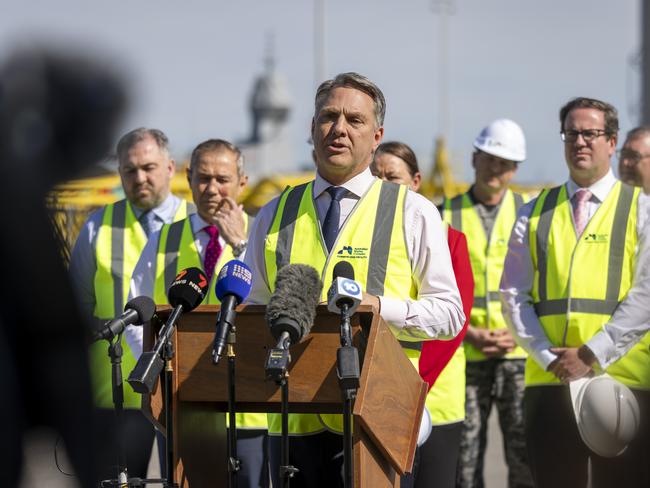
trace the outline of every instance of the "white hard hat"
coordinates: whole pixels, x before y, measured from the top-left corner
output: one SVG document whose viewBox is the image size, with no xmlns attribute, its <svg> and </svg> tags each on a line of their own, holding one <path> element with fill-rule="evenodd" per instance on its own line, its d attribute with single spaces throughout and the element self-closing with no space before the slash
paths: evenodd
<svg viewBox="0 0 650 488">
<path fill-rule="evenodd" d="M 594 452 L 603 457 L 614 457 L 623 453 L 638 431 L 640 418 L 638 404 L 630 389 L 607 374 L 591 378 L 578 380 L 570 383 L 572 400 L 578 428 L 583 441 Z"/>
<path fill-rule="evenodd" d="M 476 138 L 474 142 L 474 147 L 479 150 L 506 160 L 521 162 L 526 159 L 526 143 L 523 131 L 519 125 L 513 121 L 508 119 L 497 119 L 484 128 Z"/>
</svg>

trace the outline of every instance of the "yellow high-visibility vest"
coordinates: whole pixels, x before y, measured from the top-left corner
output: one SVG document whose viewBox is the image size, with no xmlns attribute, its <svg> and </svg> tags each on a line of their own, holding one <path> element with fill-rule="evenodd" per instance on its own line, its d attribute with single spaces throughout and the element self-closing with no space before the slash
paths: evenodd
<svg viewBox="0 0 650 488">
<path fill-rule="evenodd" d="M 549 341 L 555 346 L 579 347 L 600 331 L 629 290 L 633 281 L 637 240 L 637 203 L 639 190 L 618 181 L 588 223 L 582 235 L 577 237 L 574 228 L 571 203 L 568 197 L 566 185 L 543 191 L 537 199 L 529 223 L 530 250 L 535 272 L 532 295 L 536 312 Z M 609 374 L 628 386 L 650 388 L 650 335 L 646 334 L 626 355 L 606 369 Z M 526 365 L 526 385 L 558 384 L 559 380 L 551 373 L 545 371 L 529 356 Z"/>
<path fill-rule="evenodd" d="M 190 217 L 183 220 L 163 226 L 159 237 L 154 290 L 154 300 L 156 304 L 168 304 L 167 291 L 174 279 L 181 270 L 191 267 L 203 268 L 201 257 L 195 244 L 195 239 L 191 226 Z M 233 254 L 233 248 L 227 244 L 223 249 L 215 266 L 208 292 L 202 304 L 204 305 L 221 303 L 217 298 L 214 290 L 220 268 L 226 263 L 235 258 Z M 245 231 L 248 232 L 248 216 L 244 213 L 244 221 Z"/>
<path fill-rule="evenodd" d="M 160 234 L 157 257 L 154 299 L 156 304 L 168 304 L 167 291 L 177 274 L 184 269 L 191 267 L 203 268 L 201 257 L 196 246 L 189 217 L 181 221 L 164 226 Z M 208 292 L 202 304 L 220 304 L 215 292 L 215 287 L 219 271 L 223 265 L 235 258 L 233 254 L 233 248 L 227 244 L 223 249 L 215 266 Z M 250 429 L 267 429 L 267 415 L 263 413 L 250 413 L 236 412 L 236 419 L 237 428 Z M 244 214 L 245 231 L 248 232 L 248 215 Z"/>
<path fill-rule="evenodd" d="M 444 201 L 443 220 L 467 236 L 468 250 L 475 284 L 474 293 L 474 301 L 470 317 L 470 326 L 485 329 L 499 329 L 507 327 L 501 308 L 499 287 L 510 235 L 518 210 L 526 200 L 522 195 L 506 190 L 490 235 L 486 236 L 481 220 L 468 193 Z M 486 356 L 472 345 L 464 341 L 465 354 L 468 361 L 486 360 Z M 528 356 L 522 347 L 517 346 L 512 352 L 505 355 L 506 359 L 523 358 Z"/>
<path fill-rule="evenodd" d="M 127 300 L 130 280 L 141 253 L 147 241 L 146 235 L 135 215 L 132 205 L 124 199 L 105 207 L 102 222 L 99 228 L 96 241 L 96 258 L 97 268 L 94 279 L 95 299 L 95 307 L 94 316 L 102 320 L 109 320 L 122 314 Z M 107 354 L 107 346 L 103 340 L 91 345 L 89 352 L 93 395 L 96 406 L 103 408 L 112 408 L 111 364 Z M 142 398 L 125 382 L 123 386 L 124 392 L 124 408 L 140 408 Z M 136 361 L 126 342 L 122 340 L 123 355 L 122 360 L 122 372 L 129 372 L 135 367 Z M 192 203 L 182 200 L 174 217 L 174 221 L 183 219 L 196 210 Z"/>
<path fill-rule="evenodd" d="M 347 260 L 355 271 L 355 278 L 366 292 L 378 296 L 415 299 L 418 295 L 418 286 L 413 279 L 405 241 L 403 217 L 407 187 L 376 180 L 358 202 L 341 229 L 329 254 L 322 238 L 319 222 L 312 195 L 313 182 L 287 189 L 280 197 L 277 209 L 265 241 L 265 264 L 268 281 L 273 291 L 277 270 L 288 264 L 309 264 L 320 272 L 323 285 L 322 300 L 326 299 L 327 291 L 331 285 L 333 268 L 340 261 Z M 289 417 L 289 432 L 294 435 L 315 433 L 327 429 L 337 432 L 342 432 L 341 415 L 296 414 Z M 420 353 L 420 343 L 402 343 L 406 354 L 417 369 Z M 280 433 L 280 415 L 269 414 L 269 433 Z M 464 405 L 460 405 L 460 416 L 464 415 Z"/>
</svg>

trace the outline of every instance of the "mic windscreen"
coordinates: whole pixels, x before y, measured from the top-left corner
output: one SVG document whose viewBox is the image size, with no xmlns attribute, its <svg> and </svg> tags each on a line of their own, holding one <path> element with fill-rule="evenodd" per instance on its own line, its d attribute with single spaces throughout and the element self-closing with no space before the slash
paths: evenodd
<svg viewBox="0 0 650 488">
<path fill-rule="evenodd" d="M 203 271 L 195 267 L 183 269 L 177 276 L 171 284 L 168 291 L 168 299 L 170 304 L 174 307 L 182 304 L 184 313 L 190 311 L 197 307 L 203 300 L 207 293 L 208 287 L 208 282 L 206 276 Z"/>
<path fill-rule="evenodd" d="M 146 296 L 138 296 L 129 301 L 125 306 L 125 310 L 133 310 L 137 312 L 138 316 L 138 320 L 137 324 L 143 324 L 151 320 L 155 312 L 155 303 L 150 297 Z"/>
<path fill-rule="evenodd" d="M 347 261 L 340 261 L 333 267 L 333 280 L 336 280 L 336 278 L 346 278 L 351 280 L 355 280 L 355 275 L 354 270 L 351 264 Z"/>
<path fill-rule="evenodd" d="M 235 295 L 238 304 L 243 302 L 248 296 L 251 290 L 252 284 L 252 273 L 249 267 L 241 261 L 237 260 L 231 260 L 222 267 L 218 275 L 215 287 L 215 295 L 222 302 L 226 295 Z"/>
<path fill-rule="evenodd" d="M 297 343 L 304 336 L 308 334 L 313 324 L 316 311 L 315 309 L 320 300 L 322 285 L 318 272 L 312 266 L 300 264 L 289 264 L 280 269 L 277 274 L 275 284 L 275 290 L 269 301 L 266 310 L 266 319 L 275 338 L 279 339 L 283 331 L 290 333 L 292 343 Z"/>
</svg>

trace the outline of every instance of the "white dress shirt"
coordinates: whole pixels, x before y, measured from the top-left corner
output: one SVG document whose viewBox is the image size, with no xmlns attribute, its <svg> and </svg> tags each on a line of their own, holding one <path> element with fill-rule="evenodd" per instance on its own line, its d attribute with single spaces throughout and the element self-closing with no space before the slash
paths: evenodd
<svg viewBox="0 0 650 488">
<path fill-rule="evenodd" d="M 158 248 L 160 235 L 160 230 L 150 237 L 136 265 L 130 284 L 129 300 L 135 297 L 142 296 L 154 297 Z M 197 213 L 193 213 L 189 217 L 195 245 L 199 253 L 201 262 L 203 261 L 210 236 L 204 229 L 208 224 Z M 143 329 L 139 326 L 128 326 L 125 331 L 124 336 L 137 360 L 142 351 L 143 335 Z M 226 242 L 220 235 L 219 239 L 222 249 L 226 247 Z"/>
<path fill-rule="evenodd" d="M 500 285 L 502 309 L 507 324 L 519 343 L 538 363 L 545 370 L 556 357 L 550 350 L 553 346 L 547 338 L 535 311 L 531 294 L 534 278 L 534 270 L 529 247 L 529 219 L 536 202 L 535 198 L 520 208 L 510 239 L 508 252 L 504 264 L 504 270 Z M 593 195 L 587 204 L 588 218 L 592 217 L 612 189 L 617 180 L 610 169 L 606 175 L 588 188 Z M 601 365 L 610 363 L 605 359 L 611 355 L 611 351 L 603 345 L 604 340 L 599 337 L 606 333 L 601 331 L 590 340 L 588 345 Z M 638 204 L 637 233 L 642 234 L 647 218 L 648 199 L 640 198 Z M 570 179 L 566 184 L 568 196 L 572 200 L 579 186 Z"/>
<path fill-rule="evenodd" d="M 448 247 L 439 213 L 432 203 L 417 193 L 409 191 L 406 196 L 404 215 L 404 224 L 408 256 L 414 280 L 419 284 L 418 298 L 404 300 L 386 297 L 379 297 L 382 316 L 399 339 L 412 341 L 433 338 L 450 338 L 458 334 L 465 320 L 452 266 Z M 276 210 L 279 198 L 275 198 L 261 209 L 252 228 L 245 261 L 253 273 L 253 288 L 246 303 L 263 304 L 268 303 L 271 293 L 264 262 L 264 242 Z M 355 205 L 376 179 L 367 168 L 365 171 L 341 185 L 350 192 L 340 201 L 340 214 L 339 229 L 343 226 Z M 325 190 L 332 185 L 317 174 L 313 187 L 313 196 L 321 227 L 332 197 Z"/>
</svg>

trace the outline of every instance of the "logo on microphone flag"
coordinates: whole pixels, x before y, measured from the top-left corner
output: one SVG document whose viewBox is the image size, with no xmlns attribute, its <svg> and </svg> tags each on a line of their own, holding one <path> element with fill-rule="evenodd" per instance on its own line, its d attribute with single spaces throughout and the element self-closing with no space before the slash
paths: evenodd
<svg viewBox="0 0 650 488">
<path fill-rule="evenodd" d="M 354 281 L 347 279 L 346 279 L 342 282 L 342 286 L 345 291 L 353 295 L 355 295 L 359 294 L 361 290 L 360 289 L 358 284 Z"/>
</svg>

